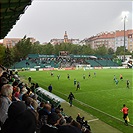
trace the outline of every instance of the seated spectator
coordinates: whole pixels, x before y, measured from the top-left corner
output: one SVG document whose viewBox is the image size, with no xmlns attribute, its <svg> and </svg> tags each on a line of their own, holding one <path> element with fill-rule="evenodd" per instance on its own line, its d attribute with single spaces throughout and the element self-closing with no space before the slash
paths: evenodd
<svg viewBox="0 0 133 133">
<path fill-rule="evenodd" d="M 90 125 L 89 125 L 87 121 L 85 121 L 82 126 L 83 126 L 89 130 L 91 131 Z"/>
<path fill-rule="evenodd" d="M 12 96 L 13 90 L 13 86 L 9 84 L 6 84 L 2 86 L 0 100 L 0 123 L 4 124 L 4 123 L 8 116 L 7 115 L 8 109 L 10 105 L 12 102 Z"/>
<path fill-rule="evenodd" d="M 81 117 L 79 112 L 76 118 L 76 121 L 80 123 L 81 123 Z"/>
<path fill-rule="evenodd" d="M 44 102 L 41 102 L 37 109 L 38 113 L 42 108 L 43 110 L 43 108 L 45 104 Z"/>
<path fill-rule="evenodd" d="M 16 87 L 16 93 L 15 91 L 14 95 L 18 100 L 20 96 L 20 88 L 18 87 Z"/>
<path fill-rule="evenodd" d="M 81 130 L 81 126 L 80 123 L 74 120 L 73 120 L 70 125 L 71 125 L 78 128 L 80 130 Z"/>
<path fill-rule="evenodd" d="M 8 84 L 9 81 L 4 77 L 1 77 L 0 80 L 0 92 L 2 87 L 2 86 L 6 84 Z"/>
<path fill-rule="evenodd" d="M 80 130 L 77 128 L 71 125 L 62 125 L 64 126 L 60 126 L 57 131 L 57 133 L 82 133 L 81 130 Z"/>
<path fill-rule="evenodd" d="M 19 95 L 19 98 L 20 100 L 26 101 L 24 100 L 25 98 L 24 99 L 22 97 L 25 97 L 25 95 L 27 95 L 28 96 L 27 92 L 29 91 L 26 89 L 26 87 L 24 87 L 20 90 L 20 95 Z M 26 94 L 24 95 L 24 94 Z M 24 96 L 23 95 L 24 95 Z"/>
<path fill-rule="evenodd" d="M 57 133 L 57 128 L 58 130 L 57 126 L 59 125 L 60 118 L 57 113 L 54 112 L 48 115 L 47 124 L 43 125 L 40 130 L 40 133 Z"/>
<path fill-rule="evenodd" d="M 38 110 L 36 109 L 40 106 L 39 105 L 37 101 L 37 95 L 35 93 L 32 97 L 33 100 L 31 104 L 34 108 L 36 112 Z"/>
<path fill-rule="evenodd" d="M 37 82 L 35 85 L 35 89 L 39 87 L 39 84 Z"/>
<path fill-rule="evenodd" d="M 17 102 L 13 102 L 10 106 L 8 110 L 8 117 L 3 126 L 2 125 L 1 133 L 34 133 L 36 130 L 36 117 L 34 113 L 33 114 L 32 110 L 28 109 L 27 108 L 24 102 L 18 101 Z"/>
<path fill-rule="evenodd" d="M 51 105 L 49 103 L 45 103 L 44 107 L 41 109 L 40 109 L 38 113 L 39 113 L 39 120 L 41 125 L 39 126 L 45 125 L 43 124 L 47 124 L 47 120 L 48 116 L 51 112 Z"/>
<path fill-rule="evenodd" d="M 73 119 L 70 115 L 69 117 L 66 117 L 66 123 L 69 124 L 73 121 Z"/>
</svg>

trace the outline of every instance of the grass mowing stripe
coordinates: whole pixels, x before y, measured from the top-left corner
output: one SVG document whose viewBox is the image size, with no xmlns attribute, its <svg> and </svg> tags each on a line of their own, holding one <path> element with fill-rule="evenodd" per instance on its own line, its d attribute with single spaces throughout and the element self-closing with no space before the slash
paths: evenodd
<svg viewBox="0 0 133 133">
<path fill-rule="evenodd" d="M 86 106 L 95 110 L 101 113 L 113 118 L 122 122 L 124 122 L 122 120 L 118 118 L 107 113 L 98 109 L 94 107 L 89 105 L 90 104 L 85 104 L 85 103 L 76 99 L 75 100 L 82 105 Z M 58 91 L 55 92 L 57 92 L 67 97 L 67 94 L 62 93 Z M 130 126 L 133 126 L 133 125 L 129 123 Z M 80 93 L 79 92 L 79 94 L 80 94 Z"/>
</svg>

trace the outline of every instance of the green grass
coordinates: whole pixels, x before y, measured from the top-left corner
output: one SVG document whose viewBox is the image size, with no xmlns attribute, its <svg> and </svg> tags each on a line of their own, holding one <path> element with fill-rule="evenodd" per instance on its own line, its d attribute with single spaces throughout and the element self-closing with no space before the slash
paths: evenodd
<svg viewBox="0 0 133 133">
<path fill-rule="evenodd" d="M 43 88 L 47 90 L 48 85 L 52 83 L 53 89 L 53 93 L 67 100 L 67 98 L 70 92 L 72 92 L 75 96 L 76 100 L 74 100 L 74 104 L 77 106 L 99 118 L 109 124 L 117 128 L 119 128 L 117 124 L 121 121 L 123 121 L 122 117 L 122 113 L 120 111 L 124 103 L 129 108 L 129 112 L 130 124 L 133 125 L 133 95 L 132 80 L 133 82 L 132 75 L 132 70 L 130 69 L 109 69 L 95 70 L 91 69 L 93 70 L 70 70 L 62 71 L 64 70 L 57 71 L 53 71 L 54 75 L 52 78 L 50 75 L 50 71 L 41 71 L 31 72 L 27 71 L 18 73 L 26 79 L 30 76 L 32 77 L 32 82 L 37 83 Z M 76 92 L 76 88 L 73 83 L 74 79 L 75 79 L 80 82 L 81 89 L 77 91 Z M 130 89 L 126 88 L 126 80 L 129 79 L 130 83 Z M 113 79 L 115 74 L 119 82 L 117 86 Z M 121 74 L 123 75 L 123 81 L 119 81 L 120 73 Z M 60 74 L 60 80 L 56 79 L 58 74 Z M 67 79 L 67 74 L 70 74 L 70 80 Z M 83 79 L 83 74 L 85 74 L 87 79 Z M 89 79 L 88 76 L 89 72 L 91 73 L 91 77 Z M 96 77 L 94 76 L 94 72 L 96 72 Z"/>
</svg>

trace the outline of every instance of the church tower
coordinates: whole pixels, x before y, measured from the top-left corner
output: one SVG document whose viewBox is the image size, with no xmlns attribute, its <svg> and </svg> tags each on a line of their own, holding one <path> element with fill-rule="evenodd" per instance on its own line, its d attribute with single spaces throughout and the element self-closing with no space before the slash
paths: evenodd
<svg viewBox="0 0 133 133">
<path fill-rule="evenodd" d="M 64 39 L 64 43 L 68 43 L 68 36 L 66 31 L 65 30 Z"/>
</svg>

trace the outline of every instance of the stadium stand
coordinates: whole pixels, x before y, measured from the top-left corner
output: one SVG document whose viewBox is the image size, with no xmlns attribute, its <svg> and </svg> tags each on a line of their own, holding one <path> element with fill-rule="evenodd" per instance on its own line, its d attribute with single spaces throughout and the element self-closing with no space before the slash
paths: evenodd
<svg viewBox="0 0 133 133">
<path fill-rule="evenodd" d="M 93 67 L 101 67 L 101 63 L 100 65 L 97 61 L 96 63 L 96 60 L 86 60 L 87 64 L 88 63 Z"/>
<path fill-rule="evenodd" d="M 53 55 L 45 55 L 33 54 L 29 54 L 26 59 L 22 60 L 21 58 L 21 61 L 14 64 L 11 68 L 14 69 L 20 69 L 25 68 L 23 69 L 38 68 L 36 67 L 41 68 L 59 68 L 76 67 L 78 65 L 91 65 L 91 67 L 111 67 L 116 66 L 114 67 L 121 65 L 116 62 L 117 61 L 112 61 L 112 56 L 108 55 L 102 56 L 98 55 L 94 56 L 90 55 L 72 55 L 65 57 Z"/>
</svg>

